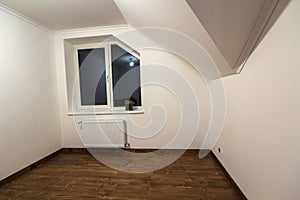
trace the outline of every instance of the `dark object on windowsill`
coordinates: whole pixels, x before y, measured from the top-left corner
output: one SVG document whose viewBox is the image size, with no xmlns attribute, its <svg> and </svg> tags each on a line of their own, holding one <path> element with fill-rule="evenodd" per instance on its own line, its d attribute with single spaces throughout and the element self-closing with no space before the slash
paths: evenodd
<svg viewBox="0 0 300 200">
<path fill-rule="evenodd" d="M 130 100 L 125 100 L 125 110 L 127 110 L 132 111 L 133 109 L 134 102 Z"/>
</svg>

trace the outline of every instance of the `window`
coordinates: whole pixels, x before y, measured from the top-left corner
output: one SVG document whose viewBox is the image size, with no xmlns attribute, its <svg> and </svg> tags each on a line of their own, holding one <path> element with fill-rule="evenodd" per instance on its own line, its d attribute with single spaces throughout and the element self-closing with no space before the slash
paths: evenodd
<svg viewBox="0 0 300 200">
<path fill-rule="evenodd" d="M 118 42 L 112 42 L 99 45 L 97 44 L 75 45 L 75 56 L 79 78 L 77 89 L 78 87 L 77 108 L 80 109 L 84 109 L 95 108 L 100 109 L 125 108 L 125 100 L 132 100 L 134 108 L 138 108 L 142 106 L 140 72 L 140 62 L 139 55 L 126 46 Z"/>
</svg>

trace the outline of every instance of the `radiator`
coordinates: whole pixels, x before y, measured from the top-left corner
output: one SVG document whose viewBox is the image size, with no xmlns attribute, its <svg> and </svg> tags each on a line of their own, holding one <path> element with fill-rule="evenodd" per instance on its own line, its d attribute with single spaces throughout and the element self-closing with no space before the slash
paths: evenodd
<svg viewBox="0 0 300 200">
<path fill-rule="evenodd" d="M 123 147 L 127 148 L 130 147 L 129 142 L 128 144 L 127 130 L 126 121 L 125 120 L 117 119 L 118 120 L 113 119 L 111 120 L 91 120 L 81 121 L 78 123 L 81 130 L 80 133 L 80 137 L 82 141 L 86 147 L 105 147 L 109 148 L 114 147 Z"/>
</svg>

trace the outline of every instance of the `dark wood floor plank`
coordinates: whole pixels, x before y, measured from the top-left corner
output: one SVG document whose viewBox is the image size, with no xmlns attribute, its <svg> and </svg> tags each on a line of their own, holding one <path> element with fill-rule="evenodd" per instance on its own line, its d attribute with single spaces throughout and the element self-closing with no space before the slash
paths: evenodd
<svg viewBox="0 0 300 200">
<path fill-rule="evenodd" d="M 210 154 L 205 158 L 200 160 L 197 155 L 197 151 L 189 150 L 175 162 L 168 166 L 155 172 L 141 173 L 128 173 L 109 168 L 98 161 L 87 152 L 73 151 L 62 151 L 44 163 L 39 165 L 10 182 L 5 184 L 0 187 L 0 199 L 60 199 L 64 200 L 73 199 L 128 199 L 132 200 L 137 199 L 147 199 L 151 200 L 160 199 L 201 199 L 205 200 L 216 199 L 244 199 L 243 195 L 238 191 L 235 188 Z"/>
</svg>

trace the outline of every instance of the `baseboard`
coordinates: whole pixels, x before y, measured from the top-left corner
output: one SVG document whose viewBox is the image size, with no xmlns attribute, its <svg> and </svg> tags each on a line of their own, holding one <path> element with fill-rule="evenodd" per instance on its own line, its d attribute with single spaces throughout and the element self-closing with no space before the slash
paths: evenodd
<svg viewBox="0 0 300 200">
<path fill-rule="evenodd" d="M 81 147 L 79 148 L 62 148 L 61 151 L 63 153 L 67 153 L 65 154 L 72 153 L 70 154 L 75 153 L 80 153 L 84 154 L 89 153 L 88 149 L 84 148 L 85 147 Z"/>
<path fill-rule="evenodd" d="M 212 150 L 210 153 L 218 165 L 222 170 L 225 175 L 237 191 L 242 195 L 243 199 L 247 200 L 246 196 L 244 194 L 233 179 L 224 167 L 220 161 L 217 157 L 213 152 Z"/>
</svg>

